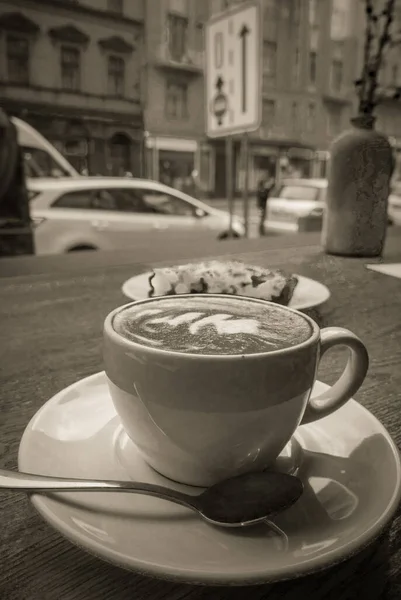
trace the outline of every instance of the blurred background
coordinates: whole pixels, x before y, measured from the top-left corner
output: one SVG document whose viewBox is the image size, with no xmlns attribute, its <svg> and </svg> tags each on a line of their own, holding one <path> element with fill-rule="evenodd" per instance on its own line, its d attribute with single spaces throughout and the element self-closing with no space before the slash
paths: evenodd
<svg viewBox="0 0 401 600">
<path fill-rule="evenodd" d="M 15 118 L 26 173 L 29 179 L 72 175 L 144 178 L 162 183 L 220 209 L 226 208 L 227 183 L 224 139 L 208 139 L 205 130 L 205 85 L 204 26 L 210 17 L 241 1 L 211 0 L 0 0 L 0 105 L 7 115 Z M 249 134 L 248 178 L 250 195 L 256 195 L 259 181 L 272 176 L 277 183 L 289 178 L 326 180 L 328 170 L 330 142 L 348 127 L 357 103 L 354 84 L 363 60 L 366 6 L 362 0 L 261 0 L 263 48 L 262 124 L 258 130 Z M 388 136 L 393 147 L 396 164 L 393 175 L 394 194 L 401 179 L 401 102 L 389 96 L 377 107 L 377 128 Z M 397 0 L 394 15 L 393 42 L 380 71 L 382 86 L 401 86 L 401 1 Z M 234 139 L 234 164 L 232 185 L 236 196 L 240 196 L 244 183 L 244 172 L 241 166 L 240 137 Z M 318 192 L 292 189 L 290 194 L 309 200 Z M 51 144 L 46 148 L 31 141 L 37 131 Z M 39 193 L 36 188 L 31 191 L 32 198 Z M 294 229 L 284 224 L 283 231 Z"/>
</svg>

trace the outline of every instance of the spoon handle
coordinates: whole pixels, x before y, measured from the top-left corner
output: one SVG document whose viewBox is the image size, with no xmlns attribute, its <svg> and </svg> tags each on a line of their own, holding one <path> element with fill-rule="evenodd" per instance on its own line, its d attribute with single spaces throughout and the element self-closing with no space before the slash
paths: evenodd
<svg viewBox="0 0 401 600">
<path fill-rule="evenodd" d="M 87 492 L 91 491 L 114 492 L 129 492 L 148 495 L 164 499 L 185 506 L 189 508 L 196 509 L 196 496 L 193 497 L 175 490 L 162 486 L 140 482 L 125 481 L 95 480 L 74 479 L 54 477 L 4 470 L 0 469 L 0 490 L 2 489 L 34 493 L 39 492 L 83 491 Z"/>
</svg>

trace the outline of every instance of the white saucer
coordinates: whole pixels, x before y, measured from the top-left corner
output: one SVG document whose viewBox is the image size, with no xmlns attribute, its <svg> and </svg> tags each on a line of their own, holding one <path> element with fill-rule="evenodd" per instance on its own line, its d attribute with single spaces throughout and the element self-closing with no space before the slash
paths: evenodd
<svg viewBox="0 0 401 600">
<path fill-rule="evenodd" d="M 305 493 L 294 506 L 274 520 L 288 537 L 288 546 L 264 524 L 244 529 L 214 528 L 188 509 L 152 497 L 122 493 L 63 493 L 31 496 L 34 506 L 49 523 L 74 543 L 103 559 L 147 575 L 193 583 L 233 585 L 255 584 L 289 578 L 329 566 L 344 559 L 375 538 L 392 518 L 400 501 L 401 473 L 398 451 L 385 429 L 374 416 L 352 399 L 346 406 L 319 422 L 298 428 L 293 445 L 282 456 L 296 463 L 305 486 Z M 26 472 L 68 477 L 108 479 L 131 479 L 164 484 L 193 493 L 199 493 L 200 489 L 180 485 L 165 479 L 147 466 L 132 443 L 122 430 L 107 391 L 104 373 L 99 373 L 82 380 L 57 394 L 38 411 L 25 430 L 19 448 L 19 469 Z M 318 381 L 314 391 L 320 393 L 328 386 Z"/>
<path fill-rule="evenodd" d="M 319 306 L 325 302 L 330 298 L 330 291 L 324 284 L 309 278 L 297 274 L 299 280 L 289 305 L 292 308 L 300 310 L 308 309 Z M 135 276 L 124 282 L 122 286 L 122 291 L 124 295 L 133 300 L 140 300 L 148 298 L 148 292 L 150 291 L 149 280 L 150 272 L 146 272 Z"/>
</svg>

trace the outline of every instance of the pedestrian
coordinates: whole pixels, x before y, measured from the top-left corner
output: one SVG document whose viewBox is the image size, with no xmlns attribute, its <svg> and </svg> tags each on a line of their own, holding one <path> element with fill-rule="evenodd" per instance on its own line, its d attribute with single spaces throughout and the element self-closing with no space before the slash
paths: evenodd
<svg viewBox="0 0 401 600">
<path fill-rule="evenodd" d="M 268 198 L 275 184 L 274 178 L 270 175 L 261 179 L 258 184 L 257 193 L 257 199 L 259 215 L 259 232 L 260 236 L 265 236 L 265 222 L 267 214 L 267 206 Z"/>
</svg>

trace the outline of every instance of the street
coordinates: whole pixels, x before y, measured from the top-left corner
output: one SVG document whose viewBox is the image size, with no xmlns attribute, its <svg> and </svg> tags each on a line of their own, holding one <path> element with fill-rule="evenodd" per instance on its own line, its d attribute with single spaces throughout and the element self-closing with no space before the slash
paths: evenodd
<svg viewBox="0 0 401 600">
<path fill-rule="evenodd" d="M 259 236 L 259 218 L 256 197 L 250 195 L 248 199 L 249 205 L 249 238 L 255 238 Z M 220 198 L 216 199 L 202 200 L 206 203 L 215 208 L 226 211 L 229 211 L 228 200 L 224 198 Z M 242 197 L 238 197 L 233 200 L 234 215 L 244 219 L 244 206 Z M 268 224 L 266 227 L 269 231 L 269 235 L 287 235 L 291 232 L 284 231 L 270 230 Z"/>
</svg>

